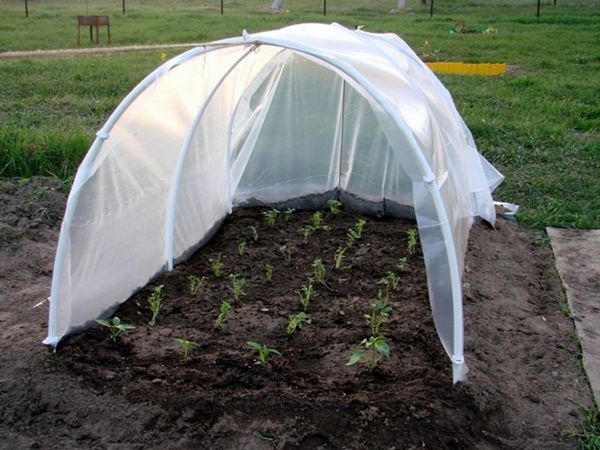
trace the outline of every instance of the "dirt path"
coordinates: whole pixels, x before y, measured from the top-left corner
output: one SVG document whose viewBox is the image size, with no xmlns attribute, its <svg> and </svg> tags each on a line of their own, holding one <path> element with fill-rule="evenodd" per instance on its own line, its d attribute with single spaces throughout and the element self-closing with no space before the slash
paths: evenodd
<svg viewBox="0 0 600 450">
<path fill-rule="evenodd" d="M 94 55 L 103 54 L 142 51 L 169 49 L 186 49 L 204 45 L 203 43 L 184 43 L 180 44 L 170 44 L 140 45 L 109 47 L 79 48 L 71 49 L 45 50 L 21 51 L 16 51 L 0 52 L 0 60 L 7 59 L 30 59 L 45 58 L 70 57 Z"/>
<path fill-rule="evenodd" d="M 576 429 L 580 406 L 593 404 L 589 387 L 578 367 L 578 348 L 571 338 L 574 323 L 560 310 L 561 292 L 550 249 L 539 234 L 500 219 L 496 231 L 477 223 L 471 233 L 465 271 L 465 353 L 471 370 L 467 384 L 452 387 L 448 361 L 440 348 L 423 295 L 411 295 L 411 285 L 392 303 L 396 312 L 389 324 L 392 355 L 372 376 L 359 367 L 346 367 L 349 345 L 362 335 L 361 309 L 345 308 L 342 316 L 335 305 L 345 299 L 322 292 L 322 303 L 315 299 L 314 322 L 296 336 L 276 344 L 288 355 L 295 351 L 303 362 L 300 372 L 289 371 L 296 365 L 295 359 L 277 358 L 265 372 L 252 364 L 252 356 L 233 340 L 244 340 L 242 323 L 274 308 L 255 280 L 251 258 L 242 269 L 249 272 L 247 307 L 235 322 L 242 328 L 226 335 L 227 351 L 217 351 L 206 337 L 211 334 L 216 305 L 226 293 L 216 280 L 211 280 L 201 301 L 186 298 L 188 272 L 201 275 L 208 271 L 206 255 L 219 252 L 230 265 L 238 259 L 238 238 L 255 218 L 245 215 L 229 222 L 198 258 L 166 275 L 165 308 L 156 328 L 147 327 L 146 289 L 118 312 L 139 327 L 114 347 L 98 327 L 75 336 L 54 355 L 40 344 L 47 331 L 47 303 L 56 241 L 66 199 L 57 180 L 37 177 L 29 181 L 0 178 L 0 448 L 242 448 L 275 449 L 314 448 L 407 448 L 577 448 L 577 440 L 569 434 Z M 253 338 L 276 339 L 290 312 L 279 306 L 273 320 L 253 324 Z M 309 337 L 322 318 L 337 313 L 329 319 L 335 351 L 319 345 L 294 346 Z M 189 360 L 182 361 L 171 338 L 189 335 L 203 344 Z M 397 253 L 391 233 L 381 249 L 371 240 L 355 251 L 375 261 L 386 252 Z M 361 289 L 348 301 L 371 299 L 367 289 Z M 372 233 L 386 233 L 385 229 L 370 219 Z M 280 293 L 271 298 L 275 303 L 284 301 L 288 294 Z M 342 292 L 350 288 L 338 280 L 331 280 Z M 184 334 L 180 316 L 191 322 Z M 354 262 L 365 271 L 367 260 Z M 352 322 L 334 330 L 337 323 Z M 293 292 L 289 301 L 298 302 Z M 257 250 L 249 243 L 249 253 Z"/>
</svg>

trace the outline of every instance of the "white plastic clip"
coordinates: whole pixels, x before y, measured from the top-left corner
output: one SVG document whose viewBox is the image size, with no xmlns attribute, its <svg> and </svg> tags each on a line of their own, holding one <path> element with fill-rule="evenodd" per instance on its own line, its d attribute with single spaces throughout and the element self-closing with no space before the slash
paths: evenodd
<svg viewBox="0 0 600 450">
<path fill-rule="evenodd" d="M 109 135 L 109 133 L 103 130 L 101 130 L 96 133 L 96 135 L 97 137 L 103 140 L 104 140 L 108 139 Z"/>
<path fill-rule="evenodd" d="M 246 41 L 250 40 L 250 36 L 247 31 L 247 30 L 244 29 L 242 32 L 242 36 L 244 40 L 245 41 Z"/>
<path fill-rule="evenodd" d="M 424 175 L 423 177 L 423 181 L 428 184 L 430 184 L 434 182 L 435 180 L 435 176 L 434 174 L 430 172 L 430 173 Z"/>
</svg>

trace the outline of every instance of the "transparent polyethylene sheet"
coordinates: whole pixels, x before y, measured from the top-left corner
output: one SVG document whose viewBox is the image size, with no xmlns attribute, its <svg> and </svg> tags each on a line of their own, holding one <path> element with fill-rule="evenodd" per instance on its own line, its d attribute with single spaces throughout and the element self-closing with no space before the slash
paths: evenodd
<svg viewBox="0 0 600 450">
<path fill-rule="evenodd" d="M 503 178 L 477 151 L 471 135 L 453 105 L 451 97 L 434 75 L 397 36 L 351 31 L 337 25 L 306 24 L 229 40 L 188 52 L 157 71 L 133 91 L 101 131 L 75 179 L 62 229 L 55 266 L 47 343 L 54 345 L 65 335 L 110 312 L 161 271 L 184 258 L 213 232 L 234 204 L 271 203 L 334 192 L 380 205 L 387 202 L 414 208 L 426 263 L 433 316 L 439 336 L 453 363 L 453 381 L 464 379 L 461 277 L 464 254 L 473 217 L 480 216 L 493 223 L 495 217 L 491 193 Z"/>
</svg>

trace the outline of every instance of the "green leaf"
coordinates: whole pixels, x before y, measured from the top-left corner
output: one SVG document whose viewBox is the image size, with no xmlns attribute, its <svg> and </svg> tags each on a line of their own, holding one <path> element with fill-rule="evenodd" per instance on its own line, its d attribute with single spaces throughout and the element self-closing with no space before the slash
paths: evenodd
<svg viewBox="0 0 600 450">
<path fill-rule="evenodd" d="M 102 319 L 96 319 L 95 321 L 99 324 L 106 327 L 110 327 L 111 325 L 109 321 Z"/>
<path fill-rule="evenodd" d="M 359 361 L 364 357 L 364 352 L 361 351 L 357 351 L 353 353 L 350 358 L 346 365 L 349 366 L 356 364 Z"/>
<path fill-rule="evenodd" d="M 252 348 L 258 351 L 262 351 L 261 350 L 263 346 L 260 344 L 254 341 L 247 341 L 247 345 Z"/>
<path fill-rule="evenodd" d="M 375 342 L 375 348 L 378 353 L 382 355 L 387 359 L 389 358 L 390 354 L 390 349 L 388 344 L 387 344 L 384 339 L 381 343 L 380 341 Z"/>
</svg>

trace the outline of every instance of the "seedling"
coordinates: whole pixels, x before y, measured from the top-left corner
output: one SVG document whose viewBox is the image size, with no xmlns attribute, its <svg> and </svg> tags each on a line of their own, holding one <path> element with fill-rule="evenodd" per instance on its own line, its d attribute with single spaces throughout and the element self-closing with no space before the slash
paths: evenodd
<svg viewBox="0 0 600 450">
<path fill-rule="evenodd" d="M 190 294 L 194 297 L 197 293 L 202 284 L 206 281 L 206 277 L 199 278 L 199 277 L 193 275 L 189 275 L 188 278 Z"/>
<path fill-rule="evenodd" d="M 315 230 L 312 226 L 308 225 L 306 225 L 299 229 L 303 237 L 303 241 L 304 243 L 308 243 L 310 237 Z"/>
<path fill-rule="evenodd" d="M 238 245 L 238 255 L 240 256 L 244 256 L 246 253 L 247 245 L 246 241 L 241 241 Z"/>
<path fill-rule="evenodd" d="M 226 301 L 222 301 L 221 306 L 220 304 L 219 314 L 215 322 L 214 327 L 216 329 L 221 329 L 223 323 L 226 319 L 231 309 L 231 305 L 230 303 Z"/>
<path fill-rule="evenodd" d="M 122 321 L 116 316 L 111 319 L 112 320 L 98 319 L 95 320 L 98 324 L 108 329 L 110 333 L 110 338 L 113 344 L 117 342 L 117 338 L 121 333 L 125 333 L 128 331 L 137 328 L 133 325 L 120 322 Z"/>
<path fill-rule="evenodd" d="M 288 221 L 291 219 L 292 215 L 295 211 L 295 209 L 291 208 L 287 208 L 283 213 L 284 217 L 284 221 Z"/>
<path fill-rule="evenodd" d="M 366 358 L 368 369 L 372 371 L 376 366 L 382 357 L 388 359 L 390 355 L 390 349 L 384 336 L 370 336 L 369 338 L 365 338 L 358 344 L 346 365 L 351 366 Z"/>
<path fill-rule="evenodd" d="M 274 269 L 273 265 L 269 264 L 268 263 L 265 267 L 266 278 L 269 283 L 272 281 L 273 269 Z"/>
<path fill-rule="evenodd" d="M 257 242 L 259 238 L 258 230 L 257 230 L 256 226 L 251 225 L 248 228 L 250 232 L 251 237 L 254 242 Z"/>
<path fill-rule="evenodd" d="M 389 298 L 389 294 L 391 290 L 395 290 L 398 288 L 400 280 L 398 276 L 394 272 L 388 271 L 385 277 L 381 278 L 378 282 L 378 284 L 383 285 L 384 289 L 385 302 L 386 304 Z"/>
<path fill-rule="evenodd" d="M 180 338 L 175 338 L 173 339 L 181 345 L 181 349 L 180 353 L 183 359 L 187 359 L 189 352 L 191 348 L 198 347 L 199 345 L 197 342 Z"/>
<path fill-rule="evenodd" d="M 266 220 L 267 224 L 270 228 L 274 228 L 276 223 L 277 218 L 280 213 L 280 211 L 274 208 L 273 207 L 270 211 L 266 211 L 262 213 Z"/>
<path fill-rule="evenodd" d="M 306 324 L 310 324 L 311 320 L 307 314 L 303 311 L 299 312 L 300 313 L 293 314 L 289 316 L 289 320 L 286 331 L 286 335 L 292 335 L 297 329 L 301 329 Z"/>
<path fill-rule="evenodd" d="M 413 255 L 415 253 L 417 244 L 417 230 L 415 229 L 411 229 L 407 231 L 408 240 L 407 243 L 407 247 L 409 254 Z"/>
<path fill-rule="evenodd" d="M 153 289 L 153 291 L 148 300 L 152 314 L 151 320 L 149 322 L 149 326 L 155 326 L 156 322 L 162 303 L 162 289 L 165 285 L 159 285 Z"/>
<path fill-rule="evenodd" d="M 340 246 L 336 249 L 335 256 L 335 269 L 340 269 L 342 266 L 343 261 L 345 257 L 345 254 L 348 248 L 348 247 L 344 246 Z"/>
<path fill-rule="evenodd" d="M 244 288 L 246 284 L 246 279 L 242 277 L 237 274 L 230 274 L 229 277 L 232 282 L 232 289 L 233 295 L 236 301 L 239 301 L 241 297 L 246 295 Z"/>
<path fill-rule="evenodd" d="M 325 283 L 325 279 L 326 269 L 321 259 L 317 258 L 318 259 L 315 259 L 312 265 L 313 268 L 316 281 L 324 285 Z"/>
<path fill-rule="evenodd" d="M 339 215 L 341 212 L 342 202 L 335 200 L 332 199 L 327 202 L 328 205 L 331 213 L 335 216 Z"/>
<path fill-rule="evenodd" d="M 366 224 L 366 220 L 360 218 L 355 224 L 354 228 L 348 230 L 347 236 L 348 240 L 348 247 L 352 247 L 355 241 L 361 239 L 364 228 Z"/>
<path fill-rule="evenodd" d="M 322 212 L 318 211 L 311 216 L 310 222 L 310 226 L 315 230 L 319 230 L 328 231 L 332 228 L 323 224 L 323 219 Z"/>
<path fill-rule="evenodd" d="M 387 299 L 384 301 L 382 298 L 382 293 L 379 289 L 376 301 L 371 304 L 371 310 L 370 314 L 365 314 L 364 317 L 368 326 L 370 326 L 373 335 L 378 335 L 379 333 L 380 327 L 389 317 L 393 309 L 387 304 Z"/>
<path fill-rule="evenodd" d="M 407 259 L 406 257 L 401 257 L 398 262 L 395 266 L 398 271 L 400 272 L 404 272 L 407 270 L 408 266 Z"/>
<path fill-rule="evenodd" d="M 307 310 L 311 300 L 316 294 L 315 290 L 313 286 L 314 280 L 311 278 L 309 278 L 308 283 L 300 286 L 300 288 L 295 292 L 299 295 L 301 303 L 303 307 L 304 312 L 308 311 Z"/>
<path fill-rule="evenodd" d="M 286 246 L 288 245 L 283 245 L 279 247 L 279 251 L 282 255 L 283 256 L 286 263 L 288 263 L 291 261 L 293 253 L 291 249 Z"/>
<path fill-rule="evenodd" d="M 269 348 L 266 346 L 254 341 L 247 341 L 247 345 L 252 348 L 258 352 L 258 358 L 255 362 L 256 365 L 268 365 L 267 358 L 272 354 L 279 356 L 283 356 L 278 350 Z"/>
<path fill-rule="evenodd" d="M 220 254 L 215 258 L 209 258 L 209 261 L 211 266 L 211 270 L 213 274 L 216 278 L 220 278 L 224 265 L 221 260 L 221 256 Z"/>
</svg>

